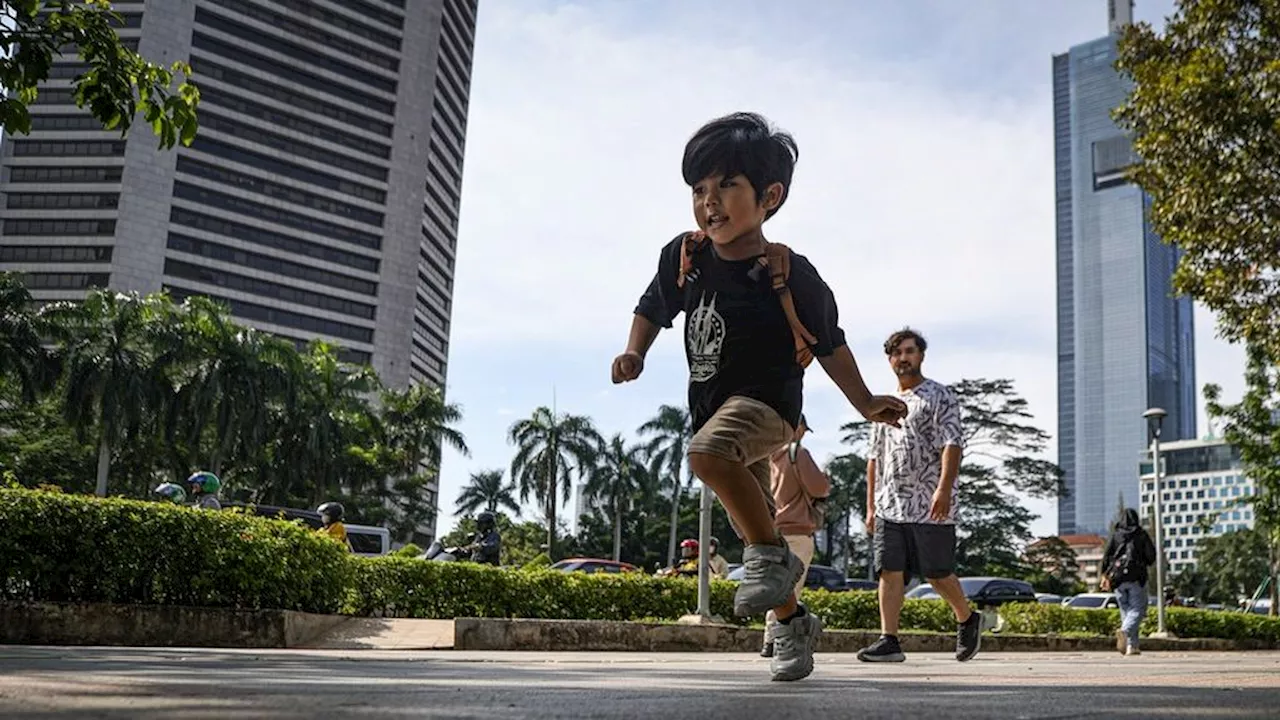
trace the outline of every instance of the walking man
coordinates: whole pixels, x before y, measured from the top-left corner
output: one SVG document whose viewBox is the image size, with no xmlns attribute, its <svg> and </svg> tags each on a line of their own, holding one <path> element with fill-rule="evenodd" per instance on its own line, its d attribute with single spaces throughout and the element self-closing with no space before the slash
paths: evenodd
<svg viewBox="0 0 1280 720">
<path fill-rule="evenodd" d="M 970 608 L 955 572 L 955 526 L 957 495 L 956 481 L 962 453 L 961 409 L 954 393 L 946 386 L 923 376 L 921 368 L 928 343 L 917 331 L 906 328 L 891 335 L 883 347 L 898 381 L 898 397 L 904 401 L 909 412 L 899 428 L 877 423 L 873 428 L 867 479 L 867 530 L 873 537 L 875 566 L 879 575 L 879 601 L 883 635 L 870 646 L 859 651 L 858 659 L 869 662 L 900 662 L 905 660 L 897 635 L 907 576 L 916 574 L 927 580 L 938 594 L 950 604 L 958 623 L 956 659 L 965 662 L 979 651 L 981 615 Z"/>
</svg>

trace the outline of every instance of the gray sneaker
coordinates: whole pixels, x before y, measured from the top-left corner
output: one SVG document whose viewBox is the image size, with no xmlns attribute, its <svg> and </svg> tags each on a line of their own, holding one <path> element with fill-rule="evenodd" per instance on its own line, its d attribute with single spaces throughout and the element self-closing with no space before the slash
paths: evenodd
<svg viewBox="0 0 1280 720">
<path fill-rule="evenodd" d="M 774 637 L 774 654 L 770 661 L 772 681 L 793 681 L 803 679 L 811 674 L 814 668 L 814 644 L 822 629 L 822 623 L 819 617 L 807 611 L 804 616 L 794 618 L 787 624 L 776 622 L 771 626 Z"/>
<path fill-rule="evenodd" d="M 743 617 L 762 614 L 783 604 L 791 594 L 804 572 L 803 563 L 785 546 L 753 544 L 747 545 L 743 553 L 743 578 L 735 594 L 734 603 L 735 615 Z"/>
</svg>

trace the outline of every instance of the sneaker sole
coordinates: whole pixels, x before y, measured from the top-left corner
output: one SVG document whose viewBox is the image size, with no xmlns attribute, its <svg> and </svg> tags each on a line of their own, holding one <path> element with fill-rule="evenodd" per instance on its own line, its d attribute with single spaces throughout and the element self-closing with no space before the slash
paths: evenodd
<svg viewBox="0 0 1280 720">
<path fill-rule="evenodd" d="M 871 655 L 860 653 L 857 654 L 857 659 L 864 662 L 905 662 L 905 654 L 899 653 L 884 655 Z"/>
</svg>

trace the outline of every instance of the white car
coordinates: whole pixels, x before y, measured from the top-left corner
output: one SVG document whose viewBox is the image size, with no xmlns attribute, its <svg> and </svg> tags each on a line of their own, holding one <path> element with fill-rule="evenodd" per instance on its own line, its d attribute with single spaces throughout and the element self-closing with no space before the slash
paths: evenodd
<svg viewBox="0 0 1280 720">
<path fill-rule="evenodd" d="M 1075 609 L 1118 609 L 1119 605 L 1117 600 L 1115 594 L 1111 593 L 1095 592 L 1096 593 L 1084 593 L 1076 595 L 1064 602 L 1064 607 Z"/>
</svg>

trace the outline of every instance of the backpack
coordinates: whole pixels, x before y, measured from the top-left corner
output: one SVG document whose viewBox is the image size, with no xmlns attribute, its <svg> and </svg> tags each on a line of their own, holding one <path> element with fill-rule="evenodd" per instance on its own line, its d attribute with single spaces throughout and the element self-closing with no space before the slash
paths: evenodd
<svg viewBox="0 0 1280 720">
<path fill-rule="evenodd" d="M 1106 571 L 1114 587 L 1126 582 L 1136 580 L 1141 574 L 1139 566 L 1140 562 L 1137 556 L 1137 538 L 1131 537 L 1123 542 L 1112 561 L 1111 567 Z"/>
<path fill-rule="evenodd" d="M 812 347 L 817 344 L 817 339 L 803 324 L 798 317 L 792 295 L 787 284 L 790 270 L 791 250 L 787 245 L 766 241 L 765 254 L 758 259 L 759 267 L 770 274 L 773 290 L 778 297 L 794 337 L 796 361 L 804 369 L 813 361 Z M 694 266 L 694 256 L 705 249 L 709 242 L 703 233 L 686 233 L 681 242 L 681 259 L 677 287 L 683 288 L 686 280 L 696 281 L 700 273 Z"/>
</svg>

